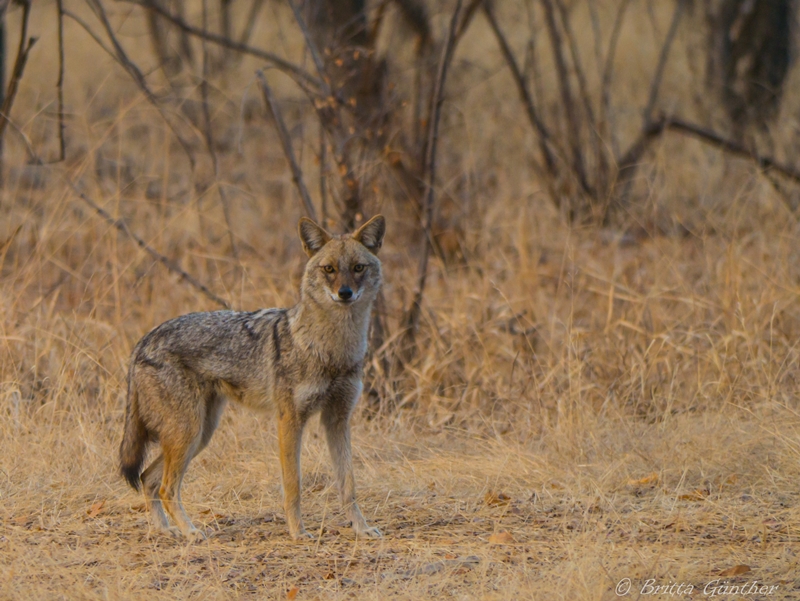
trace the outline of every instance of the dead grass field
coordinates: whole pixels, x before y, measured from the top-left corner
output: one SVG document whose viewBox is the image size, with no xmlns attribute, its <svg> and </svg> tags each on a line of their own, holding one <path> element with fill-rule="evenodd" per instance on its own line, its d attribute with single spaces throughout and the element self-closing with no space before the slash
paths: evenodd
<svg viewBox="0 0 800 601">
<path fill-rule="evenodd" d="M 240 255 L 233 259 L 209 161 L 191 171 L 163 121 L 120 70 L 74 23 L 67 22 L 68 161 L 47 167 L 27 166 L 24 147 L 13 130 L 6 133 L 6 186 L 0 195 L 0 599 L 423 599 L 615 599 L 617 583 L 630 578 L 632 598 L 796 599 L 800 597 L 800 407 L 797 400 L 800 323 L 800 223 L 769 183 L 748 162 L 733 160 L 689 140 L 666 136 L 648 156 L 628 222 L 616 228 L 571 228 L 558 216 L 528 167 L 534 141 L 484 24 L 478 21 L 457 56 L 442 129 L 442 188 L 470 205 L 463 216 L 465 260 L 431 264 L 418 358 L 402 376 L 402 402 L 396 412 L 375 414 L 365 400 L 354 420 L 354 449 L 361 507 L 386 536 L 379 540 L 355 540 L 341 516 L 317 422 L 308 429 L 303 455 L 305 523 L 319 535 L 313 543 L 290 541 L 282 513 L 275 429 L 270 417 L 231 407 L 211 444 L 190 468 L 182 497 L 191 516 L 210 536 L 203 544 L 187 544 L 149 533 L 142 498 L 127 488 L 117 471 L 128 355 L 139 337 L 172 315 L 217 308 L 97 216 L 64 181 L 65 177 L 238 309 L 284 306 L 295 303 L 303 256 L 293 229 L 301 212 L 283 156 L 252 84 L 253 61 L 214 81 L 214 120 Z M 13 114 L 14 121 L 46 159 L 56 153 L 54 4 L 37 1 L 32 26 L 38 36 Z M 387 311 L 393 327 L 409 301 L 416 263 L 415 218 L 399 201 L 378 193 L 370 208 L 388 215 L 389 230 L 384 253 Z M 657 49 L 643 2 L 623 32 L 615 93 L 621 116 L 642 106 Z M 693 115 L 692 37 L 684 31 L 666 75 L 663 102 Z M 298 54 L 288 11 L 269 5 L 263 37 L 275 51 Z M 122 41 L 152 68 L 140 14 L 113 6 Z M 776 152 L 789 154 L 798 129 L 796 72 L 776 137 Z M 292 121 L 303 124 L 299 92 L 276 78 Z M 315 127 L 299 132 L 306 172 L 313 179 Z M 726 594 L 713 586 L 752 584 L 775 586 L 771 594 Z M 526 36 L 508 5 L 503 15 L 520 45 Z M 646 588 L 673 585 L 694 586 L 690 597 Z M 13 35 L 20 11 L 7 17 Z"/>
</svg>

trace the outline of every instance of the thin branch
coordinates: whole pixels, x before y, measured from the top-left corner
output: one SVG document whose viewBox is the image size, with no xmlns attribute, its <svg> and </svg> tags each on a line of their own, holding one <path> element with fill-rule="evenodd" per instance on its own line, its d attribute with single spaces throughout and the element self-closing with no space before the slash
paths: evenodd
<svg viewBox="0 0 800 601">
<path fill-rule="evenodd" d="M 17 93 L 19 82 L 23 74 L 29 53 L 31 49 L 38 39 L 34 37 L 28 38 L 27 34 L 31 5 L 30 0 L 23 3 L 23 11 L 22 20 L 20 28 L 20 39 L 16 57 L 10 80 L 6 90 L 4 100 L 0 109 L 0 147 L 2 147 L 2 142 L 6 126 L 9 121 L 10 113 Z"/>
<path fill-rule="evenodd" d="M 157 99 L 155 95 L 149 88 L 143 74 L 136 64 L 130 60 L 118 40 L 100 0 L 89 0 L 89 4 L 95 14 L 101 22 L 113 47 L 119 62 L 134 80 L 147 97 L 153 104 L 157 104 Z"/>
<path fill-rule="evenodd" d="M 562 103 L 565 111 L 570 144 L 572 155 L 573 171 L 582 189 L 591 196 L 595 195 L 588 182 L 581 148 L 580 129 L 580 121 L 575 110 L 575 104 L 570 83 L 570 77 L 563 49 L 563 45 L 557 23 L 555 19 L 555 12 L 553 6 L 553 0 L 543 0 L 545 19 L 553 51 L 553 55 L 557 71 Z"/>
<path fill-rule="evenodd" d="M 630 0 L 623 0 L 617 12 L 612 30 L 611 36 L 602 75 L 601 92 L 601 121 L 605 129 L 604 131 L 609 133 L 611 138 L 612 150 L 616 155 L 618 152 L 618 145 L 616 132 L 616 128 L 613 123 L 614 119 L 610 107 L 610 90 L 613 77 L 613 66 L 621 29 L 625 13 L 630 3 Z"/>
<path fill-rule="evenodd" d="M 130 237 L 138 246 L 171 271 L 179 276 L 180 280 L 185 281 L 195 288 L 208 298 L 220 306 L 227 309 L 231 308 L 229 303 L 216 295 L 204 285 L 172 261 L 149 246 L 143 239 L 133 232 L 123 219 L 115 219 L 106 211 L 85 194 L 78 189 L 73 182 L 64 177 L 66 182 L 73 191 L 101 217 L 109 224 Z"/>
<path fill-rule="evenodd" d="M 775 172 L 780 174 L 796 183 L 800 183 L 800 170 L 777 160 L 773 157 L 762 155 L 733 140 L 724 137 L 712 130 L 675 117 L 664 119 L 666 129 L 687 135 L 718 148 L 727 153 L 749 159 L 757 164 L 759 168 Z"/>
<path fill-rule="evenodd" d="M 65 175 L 60 177 L 72 191 L 110 225 L 126 235 L 135 242 L 137 246 L 146 252 L 172 272 L 179 276 L 179 281 L 185 281 L 215 303 L 224 308 L 231 309 L 230 304 L 215 294 L 207 287 L 171 260 L 148 245 L 141 237 L 134 233 L 123 219 L 116 219 L 96 203 L 77 187 L 74 182 Z M 33 163 L 39 165 L 46 165 L 28 143 L 28 149 L 31 154 Z M 12 128 L 17 129 L 12 122 Z"/>
<path fill-rule="evenodd" d="M 462 0 L 458 0 L 450 24 L 446 43 L 443 50 L 435 83 L 432 110 L 425 163 L 426 183 L 426 192 L 424 204 L 423 226 L 424 236 L 423 247 L 418 268 L 417 281 L 412 302 L 403 319 L 404 332 L 402 353 L 406 362 L 412 358 L 416 348 L 413 344 L 419 325 L 423 297 L 426 283 L 428 262 L 432 244 L 431 234 L 434 212 L 436 170 L 436 158 L 439 124 L 444 97 L 444 90 L 448 68 L 453 58 L 457 31 L 462 7 Z"/>
<path fill-rule="evenodd" d="M 247 19 L 245 23 L 245 27 L 239 39 L 239 44 L 247 45 L 251 37 L 254 30 L 258 15 L 264 3 L 264 0 L 253 0 Z"/>
<path fill-rule="evenodd" d="M 623 205 L 627 203 L 630 190 L 640 159 L 653 137 L 659 135 L 666 125 L 666 121 L 659 127 L 653 127 L 652 116 L 658 97 L 658 93 L 665 69 L 669 51 L 674 40 L 686 0 L 676 0 L 676 5 L 668 32 L 661 49 L 658 61 L 650 87 L 648 102 L 644 110 L 642 130 L 639 136 L 625 154 L 620 158 L 617 179 L 615 186 L 620 191 L 616 196 L 613 202 L 618 205 Z"/>
<path fill-rule="evenodd" d="M 317 221 L 315 208 L 304 182 L 301 169 L 296 160 L 290 136 L 278 105 L 262 71 L 260 70 L 256 73 L 266 105 L 272 115 L 278 135 L 282 144 L 285 156 L 290 165 L 294 182 L 303 203 L 307 215 L 311 220 Z"/>
<path fill-rule="evenodd" d="M 564 31 L 567 37 L 571 56 L 579 86 L 579 90 L 589 122 L 593 126 L 595 122 L 594 112 L 588 90 L 588 86 L 585 74 L 580 58 L 580 54 L 575 36 L 570 23 L 567 9 L 562 0 L 554 0 L 558 9 Z"/>
<path fill-rule="evenodd" d="M 239 255 L 234 235 L 228 198 L 219 176 L 219 160 L 215 148 L 209 105 L 208 92 L 208 83 L 210 60 L 206 40 L 202 40 L 202 79 L 200 83 L 201 100 L 204 124 L 204 132 L 207 149 L 213 164 L 214 176 L 228 232 L 232 255 L 238 263 Z M 202 23 L 203 29 L 208 29 L 207 16 L 207 0 L 202 0 Z"/>
<path fill-rule="evenodd" d="M 149 88 L 141 71 L 128 57 L 124 50 L 117 40 L 100 0 L 89 0 L 96 15 L 101 21 L 113 46 L 113 51 L 107 47 L 83 20 L 69 11 L 64 9 L 63 14 L 76 22 L 108 53 L 125 69 L 151 104 L 157 109 L 167 125 L 173 133 L 187 156 L 193 171 L 195 164 L 195 159 L 191 147 L 178 130 L 175 124 L 168 118 L 159 104 L 159 100 Z"/>
<path fill-rule="evenodd" d="M 556 176 L 556 159 L 550 147 L 551 135 L 538 113 L 526 80 L 518 64 L 508 41 L 500 27 L 490 3 L 485 3 L 483 7 L 485 15 L 492 29 L 500 47 L 502 53 L 508 65 L 527 115 L 532 126 L 537 133 L 540 149 L 544 159 L 547 170 L 550 176 Z"/>
<path fill-rule="evenodd" d="M 678 117 L 669 117 L 661 116 L 648 125 L 620 160 L 618 186 L 628 186 L 643 155 L 653 141 L 666 131 L 673 131 L 696 139 L 730 154 L 751 160 L 761 169 L 779 174 L 796 183 L 800 184 L 800 170 L 777 160 L 773 157 L 760 154 L 753 150 L 734 140 L 727 138 L 712 130 L 684 120 Z"/>
<path fill-rule="evenodd" d="M 598 75 L 602 80 L 602 71 L 601 71 L 603 63 L 602 52 L 602 40 L 601 29 L 599 21 L 599 15 L 597 11 L 597 6 L 595 0 L 587 0 L 593 34 L 595 59 L 596 67 L 598 71 Z"/>
<path fill-rule="evenodd" d="M 320 162 L 319 177 L 320 201 L 322 226 L 326 227 L 328 215 L 327 206 L 327 142 L 325 129 L 320 121 L 319 128 L 319 164 Z"/>
<path fill-rule="evenodd" d="M 65 62 L 64 57 L 63 4 L 63 0 L 56 0 L 56 5 L 58 13 L 58 52 L 59 62 L 58 66 L 59 72 L 57 83 L 58 121 L 59 143 L 59 161 L 65 160 L 66 156 L 65 128 L 64 115 L 64 96 L 63 91 Z"/>
<path fill-rule="evenodd" d="M 316 45 L 313 40 L 312 36 L 299 9 L 293 0 L 287 0 L 294 14 L 297 23 L 305 39 L 307 47 L 314 63 L 320 80 L 320 88 L 326 97 L 331 96 L 332 94 L 326 70 Z"/>
<path fill-rule="evenodd" d="M 577 42 L 570 23 L 568 11 L 562 0 L 554 0 L 559 12 L 563 28 L 566 35 L 578 83 L 579 91 L 589 125 L 591 139 L 597 163 L 597 180 L 595 184 L 600 190 L 604 190 L 604 183 L 608 170 L 608 164 L 604 150 L 604 145 L 597 126 L 584 69 L 581 62 Z"/>
<path fill-rule="evenodd" d="M 233 39 L 233 27 L 231 15 L 231 0 L 220 0 L 220 11 L 222 35 L 228 39 Z M 229 60 L 228 55 L 231 53 L 223 51 L 222 64 L 226 64 Z M 207 24 L 204 19 L 203 28 L 204 30 L 208 31 Z"/>
<path fill-rule="evenodd" d="M 646 128 L 652 117 L 652 113 L 656 104 L 659 90 L 670 49 L 676 35 L 686 0 L 677 0 L 671 23 L 660 53 L 658 64 L 651 83 L 648 101 L 644 111 L 644 127 Z"/>
<path fill-rule="evenodd" d="M 62 14 L 77 23 L 105 52 L 121 66 L 123 66 L 113 50 L 106 45 L 102 40 L 81 17 L 73 13 L 67 9 L 63 9 Z"/>
<path fill-rule="evenodd" d="M 458 27 L 454 44 L 455 42 L 456 46 L 463 36 L 471 23 L 474 16 L 477 11 L 482 5 L 491 4 L 491 0 L 470 0 L 469 4 L 463 9 L 461 18 Z"/>
<path fill-rule="evenodd" d="M 320 87 L 321 82 L 300 67 L 274 54 L 225 37 L 193 26 L 178 16 L 171 13 L 157 4 L 150 5 L 143 0 L 122 0 L 122 1 L 140 6 L 148 10 L 154 11 L 186 33 L 229 49 L 256 57 L 268 62 L 273 66 L 291 76 L 296 81 Z"/>
</svg>

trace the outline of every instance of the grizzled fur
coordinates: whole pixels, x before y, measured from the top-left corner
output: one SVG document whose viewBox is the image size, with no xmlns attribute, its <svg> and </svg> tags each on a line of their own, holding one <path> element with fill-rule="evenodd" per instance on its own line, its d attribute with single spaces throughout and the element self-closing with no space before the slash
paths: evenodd
<svg viewBox="0 0 800 601">
<path fill-rule="evenodd" d="M 264 309 L 252 312 L 221 311 L 189 314 L 164 322 L 141 339 L 133 351 L 128 377 L 128 399 L 124 435 L 120 450 L 122 474 L 135 489 L 142 488 L 156 527 L 191 538 L 202 537 L 185 514 L 180 497 L 181 482 L 191 460 L 208 444 L 228 399 L 256 409 L 274 411 L 277 417 L 285 512 L 292 537 L 307 536 L 300 513 L 300 450 L 303 427 L 311 415 L 320 411 L 344 509 L 358 535 L 380 536 L 379 530 L 368 526 L 356 503 L 351 454 L 349 419 L 362 389 L 361 379 L 371 308 L 382 282 L 381 264 L 377 256 L 385 231 L 384 217 L 376 216 L 351 235 L 333 236 L 308 219 L 301 219 L 298 232 L 309 258 L 302 281 L 300 303 L 288 309 Z M 148 444 L 158 442 L 163 452 L 142 472 Z"/>
</svg>

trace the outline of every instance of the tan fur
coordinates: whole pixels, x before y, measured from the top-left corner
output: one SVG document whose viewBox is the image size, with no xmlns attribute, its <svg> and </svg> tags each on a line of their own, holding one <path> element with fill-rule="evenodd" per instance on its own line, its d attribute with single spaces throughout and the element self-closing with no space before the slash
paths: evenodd
<svg viewBox="0 0 800 601">
<path fill-rule="evenodd" d="M 163 323 L 142 338 L 133 351 L 128 377 L 128 398 L 125 429 L 120 451 L 122 473 L 134 488 L 142 487 L 155 527 L 191 538 L 202 537 L 183 509 L 179 490 L 190 461 L 208 444 L 228 399 L 258 409 L 276 411 L 286 518 L 292 538 L 307 536 L 300 512 L 301 477 L 300 454 L 303 428 L 311 415 L 320 411 L 344 510 L 358 535 L 380 536 L 380 532 L 367 524 L 357 504 L 351 456 L 349 419 L 362 390 L 361 376 L 366 349 L 370 312 L 382 280 L 381 265 L 376 255 L 381 246 L 385 230 L 384 217 L 376 216 L 351 235 L 333 236 L 308 219 L 301 219 L 298 227 L 303 246 L 309 257 L 302 281 L 300 302 L 292 308 L 242 312 L 224 311 L 188 314 Z M 142 472 L 148 442 L 160 442 L 161 454 Z"/>
</svg>

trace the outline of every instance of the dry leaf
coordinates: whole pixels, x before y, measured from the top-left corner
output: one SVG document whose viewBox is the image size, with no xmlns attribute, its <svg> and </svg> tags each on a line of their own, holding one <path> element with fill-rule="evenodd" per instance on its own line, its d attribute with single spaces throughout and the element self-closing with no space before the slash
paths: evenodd
<svg viewBox="0 0 800 601">
<path fill-rule="evenodd" d="M 628 486 L 643 486 L 656 483 L 660 479 L 659 473 L 655 472 L 639 479 L 629 479 L 627 483 Z"/>
<path fill-rule="evenodd" d="M 511 500 L 509 496 L 502 492 L 496 493 L 493 491 L 489 491 L 485 494 L 484 499 L 485 503 L 490 506 L 501 506 L 508 505 Z"/>
<path fill-rule="evenodd" d="M 751 568 L 747 565 L 742 564 L 720 571 L 718 575 L 721 577 L 731 577 L 740 575 L 751 571 Z"/>
<path fill-rule="evenodd" d="M 102 510 L 105 504 L 105 500 L 100 500 L 102 501 L 95 502 L 90 508 L 87 512 L 88 516 L 92 518 L 96 517 Z"/>
<path fill-rule="evenodd" d="M 516 542 L 513 536 L 507 531 L 502 531 L 492 534 L 489 538 L 489 544 L 512 544 Z"/>
<path fill-rule="evenodd" d="M 296 598 L 299 591 L 298 587 L 294 587 L 287 591 L 287 600 L 292 601 Z"/>
</svg>

